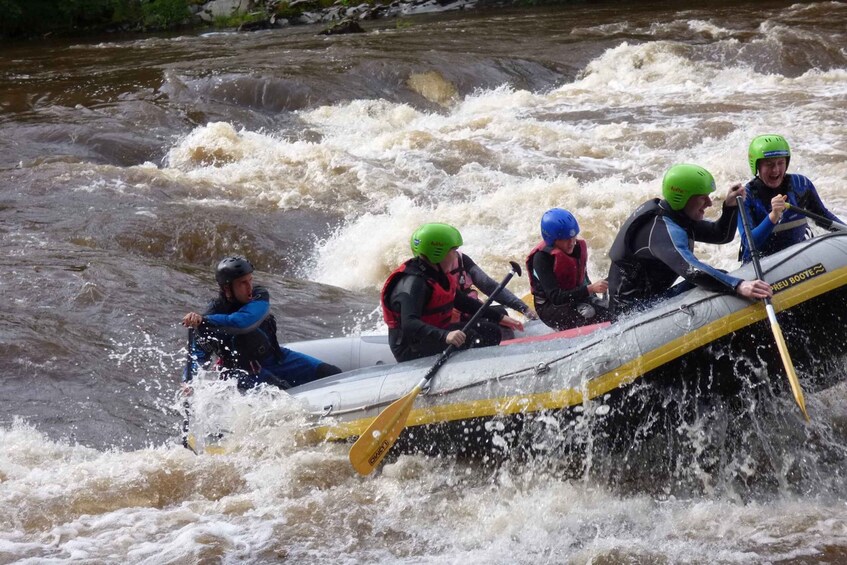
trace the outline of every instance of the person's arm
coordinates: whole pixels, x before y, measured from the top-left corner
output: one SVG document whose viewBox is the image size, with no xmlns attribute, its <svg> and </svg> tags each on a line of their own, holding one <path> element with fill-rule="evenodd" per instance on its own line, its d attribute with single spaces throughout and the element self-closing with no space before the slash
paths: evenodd
<svg viewBox="0 0 847 565">
<path fill-rule="evenodd" d="M 406 275 L 402 277 L 396 284 L 390 295 L 390 301 L 391 309 L 400 313 L 400 326 L 402 334 L 402 338 L 405 343 L 431 343 L 446 344 L 447 331 L 421 321 L 425 305 L 429 300 L 431 291 L 422 277 Z"/>
<path fill-rule="evenodd" d="M 691 283 L 709 290 L 728 292 L 735 292 L 742 279 L 727 274 L 700 261 L 689 248 L 688 235 L 685 230 L 667 217 L 662 217 L 654 224 L 650 238 L 649 251 L 657 259 L 663 262 L 675 273 Z"/>
<path fill-rule="evenodd" d="M 774 218 L 778 221 L 781 216 L 781 210 L 770 213 L 766 210 L 760 209 L 757 197 L 753 194 L 748 193 L 748 195 L 743 201 L 748 217 L 755 221 L 756 217 L 763 216 L 761 222 L 754 227 L 752 231 L 752 238 L 756 249 L 762 249 L 772 234 L 776 225 Z M 737 228 L 741 242 L 742 257 L 741 258 L 743 262 L 749 262 L 751 257 L 750 247 L 748 243 L 741 215 L 739 212 L 736 222 Z"/>
<path fill-rule="evenodd" d="M 583 284 L 571 289 L 563 289 L 559 287 L 559 284 L 554 272 L 554 260 L 553 256 L 545 252 L 537 252 L 533 258 L 533 270 L 539 282 L 548 301 L 555 305 L 560 305 L 587 300 L 590 294 L 586 285 Z"/>
<path fill-rule="evenodd" d="M 737 205 L 731 206 L 724 204 L 720 218 L 715 222 L 704 220 L 693 222 L 692 229 L 695 241 L 714 244 L 723 244 L 731 242 L 734 238 L 737 229 L 738 215 L 738 210 Z"/>
<path fill-rule="evenodd" d="M 487 296 L 491 295 L 500 284 L 495 281 L 488 275 L 466 255 L 464 255 L 466 269 L 473 281 L 473 284 Z M 495 299 L 497 302 L 524 314 L 530 313 L 530 308 L 518 297 L 504 287 L 500 291 Z M 470 263 L 470 268 L 467 267 Z"/>
<path fill-rule="evenodd" d="M 461 292 L 457 292 L 454 302 L 454 307 L 461 312 L 472 316 L 482 307 L 483 303 Z M 490 308 L 486 308 L 481 315 L 481 318 L 497 323 L 505 316 L 501 313 Z"/>
<path fill-rule="evenodd" d="M 248 333 L 258 328 L 270 313 L 269 294 L 263 289 L 259 289 L 253 296 L 252 300 L 231 314 L 208 314 L 203 317 L 203 323 L 200 327 L 208 324 L 217 330 L 232 334 L 241 334 Z"/>
</svg>

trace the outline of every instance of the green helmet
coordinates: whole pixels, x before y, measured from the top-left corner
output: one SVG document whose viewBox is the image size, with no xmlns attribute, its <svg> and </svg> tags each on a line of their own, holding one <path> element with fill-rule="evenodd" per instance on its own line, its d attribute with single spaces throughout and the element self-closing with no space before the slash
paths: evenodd
<svg viewBox="0 0 847 565">
<path fill-rule="evenodd" d="M 413 234 L 411 238 L 411 249 L 415 257 L 423 256 L 433 263 L 438 263 L 444 259 L 451 249 L 461 246 L 463 242 L 460 232 L 453 226 L 442 223 L 428 223 L 419 227 Z"/>
<path fill-rule="evenodd" d="M 750 144 L 748 151 L 748 156 L 750 168 L 753 175 L 756 176 L 758 171 L 758 161 L 765 158 L 786 157 L 786 166 L 790 160 L 790 149 L 787 141 L 780 135 L 769 134 L 755 137 Z"/>
<path fill-rule="evenodd" d="M 662 186 L 662 192 L 664 199 L 668 201 L 672 209 L 676 211 L 683 209 L 691 196 L 709 194 L 715 190 L 715 184 L 713 176 L 705 169 L 699 166 L 690 164 L 678 164 L 671 167 L 664 176 Z"/>
</svg>

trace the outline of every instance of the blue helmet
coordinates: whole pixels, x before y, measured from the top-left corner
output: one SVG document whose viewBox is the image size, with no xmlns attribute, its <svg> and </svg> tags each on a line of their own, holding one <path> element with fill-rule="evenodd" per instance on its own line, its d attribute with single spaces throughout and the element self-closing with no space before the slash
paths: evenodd
<svg viewBox="0 0 847 565">
<path fill-rule="evenodd" d="M 552 246 L 557 239 L 570 239 L 576 236 L 580 230 L 578 223 L 576 219 L 571 212 L 558 208 L 553 208 L 544 213 L 541 220 L 541 234 L 545 243 Z"/>
</svg>

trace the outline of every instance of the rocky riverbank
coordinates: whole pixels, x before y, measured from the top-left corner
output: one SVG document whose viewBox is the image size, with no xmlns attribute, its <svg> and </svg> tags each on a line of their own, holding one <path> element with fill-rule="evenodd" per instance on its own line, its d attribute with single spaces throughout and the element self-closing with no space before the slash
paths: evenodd
<svg viewBox="0 0 847 565">
<path fill-rule="evenodd" d="M 241 30 L 263 29 L 296 25 L 325 23 L 331 26 L 326 30 L 330 33 L 340 33 L 362 31 L 356 22 L 360 21 L 475 8 L 480 0 L 394 0 L 389 3 L 365 2 L 355 4 L 349 0 L 335 0 L 332 5 L 326 6 L 318 0 L 293 0 L 288 3 L 274 1 L 255 3 L 250 0 L 212 0 L 196 7 L 193 18 L 209 24 L 226 19 L 247 18 L 236 27 Z"/>
<path fill-rule="evenodd" d="M 361 31 L 360 21 L 475 8 L 483 4 L 493 6 L 514 4 L 516 0 L 370 0 L 364 3 L 353 0 L 198 0 L 80 0 L 74 3 L 62 3 L 48 8 L 43 5 L 25 0 L 0 0 L 0 39 L 15 39 L 57 36 L 78 36 L 114 32 L 139 33 L 210 28 L 246 31 L 307 24 L 327 24 L 326 33 L 341 33 Z"/>
</svg>

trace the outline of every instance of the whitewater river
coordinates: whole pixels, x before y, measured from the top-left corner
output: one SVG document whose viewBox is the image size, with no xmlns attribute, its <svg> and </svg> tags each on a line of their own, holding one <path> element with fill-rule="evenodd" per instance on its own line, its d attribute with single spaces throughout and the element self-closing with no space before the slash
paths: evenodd
<svg viewBox="0 0 847 565">
<path fill-rule="evenodd" d="M 658 194 L 663 172 L 675 162 L 694 162 L 712 171 L 722 195 L 731 184 L 749 180 L 746 146 L 757 133 L 783 133 L 794 148 L 790 169 L 813 178 L 830 210 L 847 218 L 847 2 L 709 1 L 698 3 L 625 3 L 444 13 L 365 23 L 366 34 L 327 37 L 306 26 L 246 34 L 225 33 L 25 43 L 0 47 L 0 319 L 0 563 L 766 563 L 844 563 L 847 558 L 847 391 L 839 388 L 806 397 L 814 422 L 804 427 L 789 399 L 722 428 L 744 427 L 744 437 L 716 432 L 716 418 L 658 441 L 653 455 L 621 469 L 613 457 L 570 466 L 543 458 L 488 465 L 445 457 L 402 456 L 374 477 L 359 478 L 347 464 L 345 445 L 310 445 L 297 435 L 307 418 L 293 399 L 280 392 L 230 396 L 228 415 L 238 446 L 231 455 L 198 457 L 179 445 L 178 385 L 186 335 L 177 321 L 215 294 L 212 266 L 225 254 L 244 253 L 257 264 L 256 281 L 269 286 L 283 341 L 379 332 L 378 290 L 389 272 L 409 255 L 409 235 L 420 222 L 444 220 L 461 228 L 467 252 L 497 280 L 537 242 L 539 216 L 555 205 L 575 212 L 591 249 L 590 276 L 601 279 L 608 270 L 607 250 L 622 222 L 639 203 Z M 722 269 L 735 269 L 737 244 L 698 247 L 697 253 Z M 528 290 L 525 277 L 510 285 L 519 296 Z"/>
</svg>

